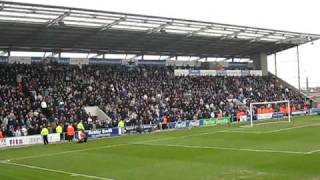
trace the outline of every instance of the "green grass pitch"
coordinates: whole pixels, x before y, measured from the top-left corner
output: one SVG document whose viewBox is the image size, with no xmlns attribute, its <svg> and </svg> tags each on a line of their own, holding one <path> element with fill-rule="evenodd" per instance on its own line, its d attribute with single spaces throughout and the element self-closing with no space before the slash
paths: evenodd
<svg viewBox="0 0 320 180">
<path fill-rule="evenodd" d="M 138 135 L 132 135 L 94 140 L 86 144 L 52 144 L 48 146 L 41 145 L 21 148 L 0 150 L 0 180 L 23 180 L 27 179 L 34 180 L 73 180 L 90 179 L 113 180 L 181 180 L 250 179 L 320 179 L 320 116 L 295 117 L 291 123 L 285 122 L 265 123 L 257 125 L 252 128 L 238 124 L 227 126 L 220 125 L 211 127 L 197 128 Z"/>
</svg>

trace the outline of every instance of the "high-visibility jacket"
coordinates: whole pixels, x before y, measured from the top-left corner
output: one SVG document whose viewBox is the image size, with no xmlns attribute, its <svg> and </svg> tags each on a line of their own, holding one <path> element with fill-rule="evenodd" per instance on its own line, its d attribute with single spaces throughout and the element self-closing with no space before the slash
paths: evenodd
<svg viewBox="0 0 320 180">
<path fill-rule="evenodd" d="M 118 128 L 124 128 L 125 126 L 124 122 L 122 121 L 124 120 L 120 120 L 118 124 Z"/>
<path fill-rule="evenodd" d="M 82 122 L 79 122 L 77 125 L 77 129 L 78 131 L 81 130 L 85 130 L 85 129 Z"/>
<path fill-rule="evenodd" d="M 73 136 L 74 134 L 74 129 L 72 125 L 68 125 L 67 130 L 67 135 L 69 136 Z"/>
<path fill-rule="evenodd" d="M 3 133 L 4 132 L 0 131 L 0 139 L 3 139 L 4 137 Z"/>
<path fill-rule="evenodd" d="M 42 128 L 41 133 L 42 136 L 47 136 L 49 134 L 49 130 L 46 128 Z"/>
<path fill-rule="evenodd" d="M 62 133 L 63 131 L 63 129 L 59 124 L 56 128 L 56 133 Z"/>
</svg>

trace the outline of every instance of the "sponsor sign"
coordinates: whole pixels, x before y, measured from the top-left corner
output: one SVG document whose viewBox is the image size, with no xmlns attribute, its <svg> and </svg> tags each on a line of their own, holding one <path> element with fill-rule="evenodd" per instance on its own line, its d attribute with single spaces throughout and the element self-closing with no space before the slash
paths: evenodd
<svg viewBox="0 0 320 180">
<path fill-rule="evenodd" d="M 175 128 L 176 123 L 175 122 L 171 122 L 168 124 L 168 128 L 171 129 Z"/>
<path fill-rule="evenodd" d="M 176 121 L 175 128 L 186 128 L 187 126 L 187 122 L 185 121 L 178 121 L 177 123 Z"/>
<path fill-rule="evenodd" d="M 314 115 L 320 114 L 320 108 L 312 108 L 309 110 L 309 114 Z"/>
<path fill-rule="evenodd" d="M 120 64 L 122 63 L 121 59 L 102 59 L 92 58 L 90 59 L 89 60 L 89 64 Z"/>
<path fill-rule="evenodd" d="M 260 70 L 251 70 L 250 73 L 251 76 L 262 76 L 262 71 Z"/>
<path fill-rule="evenodd" d="M 201 76 L 216 76 L 216 70 L 201 70 L 200 73 Z"/>
<path fill-rule="evenodd" d="M 8 57 L 2 56 L 0 56 L 0 63 L 7 63 L 8 61 Z"/>
<path fill-rule="evenodd" d="M 242 115 L 244 116 L 240 116 L 240 122 L 248 121 L 247 120 L 247 115 Z"/>
<path fill-rule="evenodd" d="M 138 63 L 140 65 L 163 65 L 163 67 L 166 63 L 166 61 L 164 60 L 139 60 Z"/>
<path fill-rule="evenodd" d="M 308 112 L 304 111 L 296 111 L 291 113 L 293 115 L 304 115 Z"/>
<path fill-rule="evenodd" d="M 241 72 L 241 76 L 250 76 L 250 71 L 248 70 L 242 70 Z"/>
<path fill-rule="evenodd" d="M 258 114 L 256 115 L 258 120 L 263 119 L 271 119 L 273 116 L 272 117 L 273 113 L 267 113 L 265 114 Z"/>
<path fill-rule="evenodd" d="M 189 75 L 192 76 L 200 76 L 200 70 L 189 70 Z"/>
<path fill-rule="evenodd" d="M 10 56 L 9 59 L 9 63 L 12 64 L 16 63 L 17 64 L 31 64 L 31 57 L 22 57 L 14 56 Z"/>
<path fill-rule="evenodd" d="M 216 72 L 216 76 L 226 76 L 227 75 L 227 71 L 223 70 L 217 70 Z"/>
<path fill-rule="evenodd" d="M 28 145 L 41 144 L 43 143 L 43 139 L 41 135 L 34 135 L 32 136 L 28 136 L 12 137 L 4 138 L 0 144 L 0 148 L 5 147 L 12 147 Z M 48 137 L 48 141 L 51 142 L 56 142 L 60 141 L 60 134 L 54 133 L 56 134 L 49 134 Z"/>
<path fill-rule="evenodd" d="M 187 127 L 199 127 L 200 125 L 200 121 L 198 120 L 189 120 L 191 121 L 187 121 Z"/>
<path fill-rule="evenodd" d="M 127 126 L 125 127 L 126 133 L 135 133 L 137 131 L 137 127 L 135 126 Z"/>
<path fill-rule="evenodd" d="M 227 117 L 223 117 L 225 118 L 217 118 L 216 121 L 217 124 L 224 124 L 230 122 L 229 119 L 231 118 Z"/>
<path fill-rule="evenodd" d="M 95 138 L 106 137 L 118 135 L 118 128 L 109 128 L 107 129 L 102 129 L 92 130 L 86 131 L 88 138 Z"/>
<path fill-rule="evenodd" d="M 272 119 L 279 119 L 284 117 L 284 113 L 278 112 L 274 112 L 272 115 Z"/>
<path fill-rule="evenodd" d="M 175 76 L 251 76 L 262 76 L 262 71 L 260 70 L 186 70 L 176 69 L 174 72 Z"/>
<path fill-rule="evenodd" d="M 203 126 L 208 126 L 216 124 L 216 119 L 212 118 L 208 119 L 204 119 L 203 122 Z"/>
<path fill-rule="evenodd" d="M 227 70 L 226 73 L 227 76 L 241 76 L 242 74 L 241 75 L 241 70 Z"/>
<path fill-rule="evenodd" d="M 189 74 L 189 70 L 180 69 L 176 69 L 174 72 L 174 75 L 177 76 L 188 76 Z"/>
<path fill-rule="evenodd" d="M 61 64 L 70 64 L 70 58 L 60 58 L 59 60 L 58 58 L 58 63 Z"/>
<path fill-rule="evenodd" d="M 144 124 L 143 127 L 143 131 L 147 131 L 151 132 L 154 127 L 156 127 L 156 125 Z"/>
<path fill-rule="evenodd" d="M 70 61 L 70 65 L 88 65 L 89 63 L 89 59 L 85 58 L 71 58 Z"/>
</svg>

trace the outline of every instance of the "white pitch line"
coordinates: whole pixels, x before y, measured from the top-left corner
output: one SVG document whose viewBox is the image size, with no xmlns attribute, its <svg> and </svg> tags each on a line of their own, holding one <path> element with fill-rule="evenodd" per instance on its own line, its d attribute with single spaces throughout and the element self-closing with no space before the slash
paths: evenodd
<svg viewBox="0 0 320 180">
<path fill-rule="evenodd" d="M 182 136 L 171 137 L 165 138 L 159 138 L 151 140 L 141 141 L 136 143 L 147 143 L 154 142 L 169 140 L 184 138 L 192 137 L 203 136 L 201 135 L 215 134 L 223 132 L 228 132 L 228 130 L 222 130 L 220 131 L 204 132 L 205 133 L 194 134 Z M 135 143 L 131 143 L 131 144 L 135 144 Z"/>
<path fill-rule="evenodd" d="M 279 130 L 275 130 L 265 131 L 268 133 L 272 133 L 284 131 L 295 129 L 303 128 L 308 127 L 315 127 L 320 125 L 320 124 L 311 124 L 307 125 L 297 126 L 287 128 L 277 129 Z"/>
<path fill-rule="evenodd" d="M 41 157 L 47 157 L 59 155 L 64 154 L 79 152 L 83 152 L 93 150 L 105 149 L 110 148 L 122 146 L 126 145 L 130 145 L 128 144 L 116 144 L 114 145 L 101 146 L 99 147 L 89 148 L 73 150 L 65 151 L 54 153 L 43 154 L 37 155 L 27 156 L 10 159 L 11 160 L 20 160 L 36 158 Z"/>
<path fill-rule="evenodd" d="M 72 176 L 79 176 L 92 179 L 107 180 L 115 180 L 113 179 L 102 177 L 96 176 L 84 174 L 70 172 L 59 170 L 52 169 L 46 168 L 35 166 L 23 164 L 17 163 L 6 161 L 0 161 L 0 163 L 5 164 L 16 166 L 27 168 L 39 170 L 51 172 L 65 174 Z"/>
<path fill-rule="evenodd" d="M 272 121 L 272 122 L 258 123 L 253 125 L 255 126 L 266 125 L 270 124 L 285 123 L 290 123 L 287 121 Z M 249 125 L 244 125 L 239 127 L 243 127 L 246 128 L 250 127 L 251 129 L 251 126 Z"/>
<path fill-rule="evenodd" d="M 141 141 L 137 143 L 145 143 L 156 142 L 161 141 L 178 139 L 183 138 L 194 137 L 211 134 L 224 133 L 236 133 L 253 134 L 266 134 L 279 132 L 283 131 L 287 131 L 293 129 L 303 128 L 308 127 L 319 126 L 320 124 L 310 124 L 312 125 L 295 126 L 296 127 L 284 128 L 275 130 L 265 131 L 255 131 L 231 130 L 225 130 L 217 131 L 207 132 L 196 134 L 187 135 L 183 136 L 172 137 L 164 138 L 160 138 L 151 140 Z"/>
<path fill-rule="evenodd" d="M 239 130 L 241 131 L 234 130 L 224 131 L 228 133 L 228 132 L 241 133 L 246 133 L 259 134 L 263 134 L 274 133 L 278 132 L 291 130 L 294 129 L 298 129 L 308 127 L 313 127 L 320 126 L 320 124 L 310 124 L 308 125 L 296 126 L 285 128 L 278 129 L 274 130 L 264 131 L 245 131 Z"/>
<path fill-rule="evenodd" d="M 309 154 L 309 152 L 292 151 L 276 150 L 258 149 L 239 148 L 224 147 L 214 146 L 199 146 L 183 145 L 179 145 L 163 144 L 139 143 L 132 143 L 138 145 L 156 146 L 176 147 L 186 148 L 201 149 L 210 149 L 223 150 L 240 151 L 257 152 L 273 153 L 277 153 L 294 154 Z"/>
<path fill-rule="evenodd" d="M 312 154 L 320 152 L 320 149 L 316 150 L 315 150 L 307 152 L 306 154 Z"/>
</svg>

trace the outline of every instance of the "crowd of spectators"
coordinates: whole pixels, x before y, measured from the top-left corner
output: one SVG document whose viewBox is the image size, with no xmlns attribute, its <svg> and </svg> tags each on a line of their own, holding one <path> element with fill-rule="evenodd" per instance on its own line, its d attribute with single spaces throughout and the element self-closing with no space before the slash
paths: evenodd
<svg viewBox="0 0 320 180">
<path fill-rule="evenodd" d="M 174 67 L 147 66 L 127 67 L 123 66 L 101 65 L 71 66 L 72 65 L 51 64 L 38 64 L 29 65 L 13 64 L 0 64 L 0 125 L 6 136 L 15 136 L 39 134 L 41 125 L 46 124 L 54 132 L 54 127 L 58 124 L 65 126 L 69 122 L 74 124 L 82 120 L 87 128 L 113 127 L 121 119 L 125 120 L 127 124 L 146 123 L 154 123 L 165 116 L 171 121 L 198 119 L 220 116 L 230 116 L 242 109 L 251 102 L 271 101 L 289 99 L 296 104 L 304 104 L 304 98 L 272 76 L 256 77 L 251 76 L 241 77 L 181 77 L 174 76 Z M 111 122 L 105 121 L 99 121 L 87 114 L 84 109 L 85 106 L 99 106 L 112 120 Z"/>
</svg>

